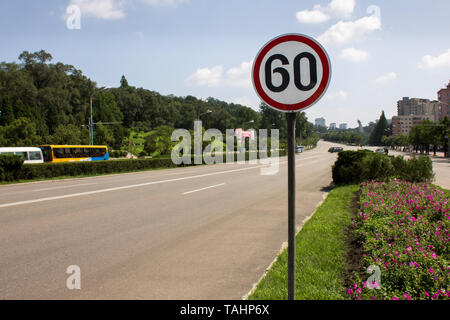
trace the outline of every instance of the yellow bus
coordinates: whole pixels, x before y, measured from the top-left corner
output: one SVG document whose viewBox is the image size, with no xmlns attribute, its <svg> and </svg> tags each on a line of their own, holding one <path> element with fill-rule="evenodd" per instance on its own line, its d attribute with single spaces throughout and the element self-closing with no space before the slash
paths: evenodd
<svg viewBox="0 0 450 320">
<path fill-rule="evenodd" d="M 90 161 L 109 160 L 109 154 L 107 146 L 78 145 L 42 145 L 38 147 L 42 150 L 43 157 L 45 162 L 62 162 L 85 161 Z"/>
</svg>

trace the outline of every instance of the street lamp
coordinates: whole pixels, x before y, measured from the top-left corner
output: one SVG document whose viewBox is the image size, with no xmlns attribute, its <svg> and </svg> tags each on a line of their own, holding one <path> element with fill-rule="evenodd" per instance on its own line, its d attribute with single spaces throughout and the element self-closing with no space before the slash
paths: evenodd
<svg viewBox="0 0 450 320">
<path fill-rule="evenodd" d="M 197 119 L 198 118 L 199 121 L 201 119 L 199 118 L 203 115 L 211 113 L 212 111 L 208 109 L 209 110 L 207 110 L 199 115 L 198 115 Z"/>
<path fill-rule="evenodd" d="M 94 143 L 94 132 L 93 113 L 93 96 L 97 93 L 101 92 L 102 91 L 107 87 L 104 86 L 94 91 L 90 96 L 90 122 L 89 127 L 90 127 L 91 145 L 95 144 Z"/>
</svg>

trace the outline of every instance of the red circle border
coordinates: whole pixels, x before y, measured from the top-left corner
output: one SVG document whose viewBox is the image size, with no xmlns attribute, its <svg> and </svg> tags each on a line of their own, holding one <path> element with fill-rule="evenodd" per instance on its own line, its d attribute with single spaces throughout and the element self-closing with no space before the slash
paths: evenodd
<svg viewBox="0 0 450 320">
<path fill-rule="evenodd" d="M 253 84 L 256 91 L 260 98 L 270 106 L 280 111 L 289 112 L 297 112 L 307 108 L 319 100 L 327 88 L 330 80 L 331 68 L 329 59 L 327 54 L 320 44 L 311 38 L 300 34 L 286 34 L 288 35 L 283 35 L 272 40 L 263 47 L 258 54 L 255 60 L 252 73 L 253 77 Z M 294 41 L 303 43 L 311 47 L 318 55 L 321 61 L 323 68 L 323 74 L 321 82 L 319 86 L 311 97 L 301 102 L 294 104 L 284 104 L 276 101 L 269 97 L 264 91 L 260 83 L 259 71 L 262 61 L 265 56 L 272 48 L 281 43 L 290 41 Z"/>
</svg>

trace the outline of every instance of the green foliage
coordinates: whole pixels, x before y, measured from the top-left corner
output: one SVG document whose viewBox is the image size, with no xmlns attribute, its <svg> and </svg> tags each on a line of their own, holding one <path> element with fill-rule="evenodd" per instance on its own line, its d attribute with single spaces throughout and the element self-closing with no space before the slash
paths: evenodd
<svg viewBox="0 0 450 320">
<path fill-rule="evenodd" d="M 149 135 L 147 136 L 145 144 L 144 149 L 147 153 L 153 156 L 170 154 L 171 151 L 174 144 L 171 140 L 171 136 L 174 128 L 167 126 L 158 126 L 155 130 L 151 131 Z"/>
<path fill-rule="evenodd" d="M 364 137 L 359 133 L 353 131 L 347 130 L 331 130 L 322 135 L 322 136 L 325 141 L 329 141 L 339 143 L 343 143 L 347 144 L 358 145 L 364 141 Z"/>
<path fill-rule="evenodd" d="M 62 145 L 66 144 L 81 145 L 85 145 L 90 143 L 88 129 L 86 128 L 78 127 L 72 124 L 66 125 L 59 125 L 55 130 L 54 134 L 46 138 L 46 143 L 51 144 Z"/>
<path fill-rule="evenodd" d="M 384 136 L 388 136 L 389 134 L 389 126 L 385 116 L 384 111 L 383 111 L 378 122 L 370 135 L 369 140 L 369 144 L 375 146 L 379 146 L 383 145 L 382 142 L 382 137 Z"/>
<path fill-rule="evenodd" d="M 376 180 L 385 180 L 392 176 L 394 172 L 394 167 L 391 162 L 390 158 L 385 155 L 376 153 L 369 153 L 362 159 L 361 166 L 361 178 L 363 181 Z"/>
<path fill-rule="evenodd" d="M 109 156 L 112 158 L 121 158 L 126 157 L 127 153 L 126 151 L 116 150 L 112 150 L 111 152 L 110 150 Z"/>
<path fill-rule="evenodd" d="M 0 181 L 13 181 L 17 179 L 21 170 L 24 161 L 23 160 L 20 156 L 17 155 L 13 155 L 3 154 L 1 155 L 0 156 Z"/>
<path fill-rule="evenodd" d="M 433 180 L 434 176 L 432 165 L 432 161 L 429 157 L 421 156 L 422 157 L 408 159 L 406 162 L 406 169 L 403 174 L 399 174 L 398 177 L 405 180 L 413 182 L 419 182 L 424 181 L 429 182 Z"/>
<path fill-rule="evenodd" d="M 0 127 L 0 146 L 7 147 L 32 146 L 41 143 L 41 138 L 37 134 L 36 125 L 31 120 L 27 118 L 22 117 L 15 120 L 10 124 L 4 127 Z"/>
<path fill-rule="evenodd" d="M 361 166 L 363 158 L 368 155 L 369 151 L 363 150 L 357 151 L 343 151 L 338 154 L 338 159 L 332 167 L 332 175 L 334 183 L 339 184 L 345 184 L 358 183 L 361 181 L 362 173 L 362 166 Z"/>
<path fill-rule="evenodd" d="M 406 161 L 401 157 L 394 157 L 362 150 L 357 151 L 348 151 L 340 152 L 337 160 L 332 167 L 332 171 L 333 181 L 337 184 L 352 184 L 370 180 L 388 181 L 392 178 L 397 178 L 413 182 L 431 182 L 434 177 L 431 159 L 427 157 L 411 158 Z"/>
</svg>

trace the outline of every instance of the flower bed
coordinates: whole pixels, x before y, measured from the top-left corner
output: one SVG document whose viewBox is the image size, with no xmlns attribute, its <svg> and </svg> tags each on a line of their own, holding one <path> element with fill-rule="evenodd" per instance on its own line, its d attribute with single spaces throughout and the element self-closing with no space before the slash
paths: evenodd
<svg viewBox="0 0 450 320">
<path fill-rule="evenodd" d="M 354 275 L 355 282 L 347 291 L 348 296 L 353 299 L 387 299 L 391 300 L 446 299 L 450 298 L 449 287 L 450 274 L 449 257 L 449 227 L 450 223 L 449 198 L 445 192 L 426 184 L 416 184 L 395 180 L 389 183 L 375 182 L 366 182 L 361 185 L 360 204 L 360 209 L 356 218 L 353 222 L 353 228 L 355 235 L 362 245 L 361 270 L 359 275 Z M 378 270 L 380 276 L 377 283 L 375 275 L 364 274 L 370 266 L 372 271 Z"/>
</svg>

